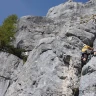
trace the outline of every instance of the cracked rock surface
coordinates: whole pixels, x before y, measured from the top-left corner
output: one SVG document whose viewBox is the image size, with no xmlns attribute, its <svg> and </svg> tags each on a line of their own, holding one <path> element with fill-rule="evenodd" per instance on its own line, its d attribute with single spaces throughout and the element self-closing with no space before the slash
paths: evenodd
<svg viewBox="0 0 96 96">
<path fill-rule="evenodd" d="M 96 17 L 96 1 L 94 0 L 90 0 L 84 4 L 82 3 L 72 2 L 74 1 L 70 0 L 69 1 L 54 7 L 50 9 L 45 17 L 35 16 L 24 16 L 19 19 L 17 25 L 18 29 L 16 35 L 15 34 L 16 39 L 14 42 L 14 46 L 20 48 L 24 49 L 29 52 L 29 55 L 24 65 L 22 67 L 23 61 L 18 58 L 17 57 L 12 55 L 13 54 L 9 55 L 6 53 L 0 53 L 0 61 L 2 65 L 4 66 L 0 65 L 0 76 L 1 80 L 0 87 L 0 93 L 2 93 L 2 96 L 80 96 L 95 96 L 96 87 L 94 84 L 96 83 L 95 76 L 96 78 L 95 65 L 95 59 L 96 57 L 93 57 L 89 63 L 82 69 L 82 77 L 81 74 L 81 49 L 83 44 L 85 43 L 89 45 L 94 45 L 94 47 L 96 46 L 95 41 L 96 43 L 96 21 L 95 23 Z M 92 82 L 88 82 L 91 80 L 92 78 Z"/>
<path fill-rule="evenodd" d="M 19 72 L 20 72 L 23 65 L 23 61 L 21 60 L 17 57 L 11 54 L 3 52 L 0 52 L 0 96 L 5 96 L 6 93 L 8 89 L 12 83 L 13 82 L 17 80 L 18 78 L 17 74 L 19 74 Z"/>
</svg>

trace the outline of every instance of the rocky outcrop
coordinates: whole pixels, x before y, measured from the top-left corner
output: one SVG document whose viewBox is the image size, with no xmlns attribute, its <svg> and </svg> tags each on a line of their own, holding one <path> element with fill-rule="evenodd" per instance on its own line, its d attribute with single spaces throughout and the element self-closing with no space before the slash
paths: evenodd
<svg viewBox="0 0 96 96">
<path fill-rule="evenodd" d="M 81 74 L 81 54 L 80 54 L 82 46 L 85 43 L 89 45 L 96 45 L 94 42 L 95 42 L 96 34 L 96 13 L 95 8 L 96 10 L 96 4 L 95 0 L 91 0 L 84 4 L 80 3 L 74 2 L 70 0 L 69 1 L 59 5 L 50 9 L 47 14 L 46 17 L 32 16 L 24 16 L 20 18 L 17 25 L 18 29 L 16 35 L 15 34 L 16 39 L 13 43 L 15 47 L 24 49 L 28 52 L 29 52 L 27 60 L 24 65 L 23 67 L 22 65 L 22 61 L 16 57 L 12 55 L 8 55 L 7 58 L 8 62 L 12 62 L 10 64 L 4 63 L 6 67 L 4 67 L 5 69 L 0 74 L 3 72 L 3 75 L 1 75 L 1 79 L 2 81 L 0 87 L 0 88 L 5 90 L 1 90 L 2 96 L 80 96 L 94 96 L 94 91 L 96 87 L 94 85 L 96 80 L 95 79 L 95 70 L 94 65 L 96 60 L 95 59 L 96 57 L 93 57 L 91 61 L 85 66 L 84 67 L 82 71 L 82 77 Z M 91 71 L 88 68 L 89 65 L 92 66 Z M 91 77 L 92 77 L 93 83 L 89 82 Z M 6 58 L 6 53 L 1 53 L 4 54 L 4 58 Z M 12 58 L 12 61 L 10 61 L 10 58 Z M 3 59 L 3 55 L 0 55 L 2 57 Z"/>
<path fill-rule="evenodd" d="M 5 96 L 6 93 L 8 89 L 13 82 L 17 82 L 16 81 L 18 78 L 17 74 L 19 74 L 19 72 L 20 72 L 23 65 L 23 61 L 21 60 L 17 57 L 11 54 L 3 52 L 0 52 L 0 96 Z"/>
<path fill-rule="evenodd" d="M 93 57 L 88 63 L 88 64 L 83 67 L 82 72 L 82 76 L 80 82 L 80 95 L 78 96 L 95 96 L 96 94 L 96 57 Z"/>
<path fill-rule="evenodd" d="M 57 6 L 50 8 L 50 9 L 47 14 L 47 17 L 54 19 L 58 19 L 58 21 L 63 19 L 65 21 L 69 21 L 71 18 L 72 22 L 74 19 L 76 21 L 77 18 L 79 21 L 79 17 L 86 16 L 86 17 L 92 15 L 92 14 L 96 14 L 95 7 L 96 9 L 95 3 L 96 5 L 96 1 L 94 0 L 90 0 L 84 4 L 71 1 L 71 3 L 70 0 L 69 1 L 69 2 L 66 2 Z"/>
<path fill-rule="evenodd" d="M 46 37 L 50 35 L 50 37 L 54 37 L 54 34 L 50 33 L 55 29 L 54 25 L 54 21 L 45 17 L 41 17 L 37 16 L 36 17 L 32 16 L 23 16 L 18 22 L 18 26 L 17 24 L 18 30 L 16 34 L 16 41 L 14 42 L 14 46 L 19 47 L 17 48 L 22 48 L 28 51 L 30 51 L 34 49 L 34 48 L 41 39 Z"/>
</svg>

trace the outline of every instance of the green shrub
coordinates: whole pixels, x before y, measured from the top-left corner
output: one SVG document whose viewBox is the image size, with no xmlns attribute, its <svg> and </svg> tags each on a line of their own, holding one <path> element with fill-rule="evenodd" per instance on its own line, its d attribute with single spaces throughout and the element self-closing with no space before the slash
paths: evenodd
<svg viewBox="0 0 96 96">
<path fill-rule="evenodd" d="M 27 57 L 22 55 L 23 54 L 21 53 L 26 51 L 23 49 L 13 47 L 15 46 L 10 45 L 10 42 L 15 39 L 14 35 L 16 30 L 16 28 L 15 24 L 17 23 L 17 19 L 18 19 L 17 15 L 13 15 L 15 14 L 8 16 L 3 22 L 3 23 L 0 27 L 0 50 L 6 52 L 13 54 L 22 59 L 23 59 L 24 63 L 25 61 L 26 63 Z"/>
<path fill-rule="evenodd" d="M 16 48 L 14 46 L 10 45 L 7 45 L 3 47 L 2 51 L 3 51 L 13 54 L 22 59 L 23 59 L 22 52 L 26 52 L 25 51 L 24 49 Z"/>
<path fill-rule="evenodd" d="M 11 15 L 9 16 L 4 20 L 2 25 L 0 27 L 0 47 L 3 48 L 5 46 L 10 44 L 10 42 L 14 39 L 14 35 L 16 30 L 15 22 L 16 24 L 18 17 L 15 15 Z"/>
</svg>

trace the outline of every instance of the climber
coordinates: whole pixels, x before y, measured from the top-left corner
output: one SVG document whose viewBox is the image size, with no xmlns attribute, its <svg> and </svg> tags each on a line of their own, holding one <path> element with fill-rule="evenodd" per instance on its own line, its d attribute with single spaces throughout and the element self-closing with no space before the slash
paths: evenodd
<svg viewBox="0 0 96 96">
<path fill-rule="evenodd" d="M 94 51 L 93 50 L 95 49 L 85 44 L 83 44 L 82 53 L 81 59 L 82 67 L 86 64 L 88 57 L 89 54 L 94 54 Z"/>
</svg>

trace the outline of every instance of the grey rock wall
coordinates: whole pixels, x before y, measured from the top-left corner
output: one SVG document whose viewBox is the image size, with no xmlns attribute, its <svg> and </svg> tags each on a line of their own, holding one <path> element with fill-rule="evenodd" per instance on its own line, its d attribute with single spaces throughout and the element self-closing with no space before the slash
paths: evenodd
<svg viewBox="0 0 96 96">
<path fill-rule="evenodd" d="M 4 71 L 2 71 L 3 67 L 3 66 L 0 67 L 1 72 L 0 73 L 1 75 L 0 92 L 3 96 L 80 96 L 95 96 L 95 89 L 96 87 L 94 85 L 96 80 L 95 79 L 95 59 L 96 57 L 92 58 L 92 59 L 82 70 L 82 77 L 81 74 L 81 49 L 83 44 L 85 43 L 89 45 L 94 45 L 94 47 L 96 46 L 95 41 L 96 43 L 96 24 L 95 20 L 96 16 L 96 4 L 95 0 L 91 0 L 84 4 L 80 3 L 77 3 L 69 0 L 68 2 L 61 4 L 50 9 L 49 10 L 46 16 L 47 17 L 31 16 L 24 16 L 20 18 L 17 25 L 18 29 L 16 35 L 15 34 L 16 39 L 13 43 L 15 47 L 21 48 L 24 49 L 29 52 L 29 55 L 26 62 L 25 62 L 24 66 L 22 66 L 23 62 L 18 58 L 13 56 L 14 55 L 9 55 L 6 57 L 5 53 L 4 52 L 0 55 L 2 59 L 0 62 L 4 59 L 4 63 L 7 57 L 7 60 L 9 60 L 5 63 L 4 67 Z M 93 64 L 91 70 L 92 68 L 91 72 L 88 68 L 87 66 Z M 92 83 L 88 81 L 90 81 L 90 80 L 92 76 Z M 84 71 L 88 69 L 89 71 Z M 3 54 L 5 54 L 4 56 L 2 55 Z M 10 62 L 12 63 L 7 63 Z"/>
<path fill-rule="evenodd" d="M 31 51 L 36 46 L 40 39 L 41 39 L 50 35 L 52 37 L 55 35 L 51 33 L 55 28 L 54 25 L 54 21 L 45 17 L 41 17 L 37 16 L 33 17 L 35 16 L 24 16 L 22 17 L 21 17 L 19 21 L 17 27 L 18 25 L 18 30 L 16 34 L 16 41 L 14 42 L 14 46 L 19 47 L 17 48 L 22 48 L 26 50 Z"/>
<path fill-rule="evenodd" d="M 6 93 L 8 89 L 13 82 L 16 82 L 17 78 L 18 78 L 17 74 L 18 72 L 18 75 L 21 70 L 23 65 L 23 61 L 21 60 L 17 57 L 11 54 L 3 52 L 0 52 L 0 96 L 5 96 Z"/>
<path fill-rule="evenodd" d="M 94 57 L 89 61 L 91 62 L 87 62 L 89 63 L 83 67 L 82 72 L 82 76 L 80 82 L 80 92 L 79 96 L 95 96 L 96 94 L 96 57 Z"/>
</svg>

